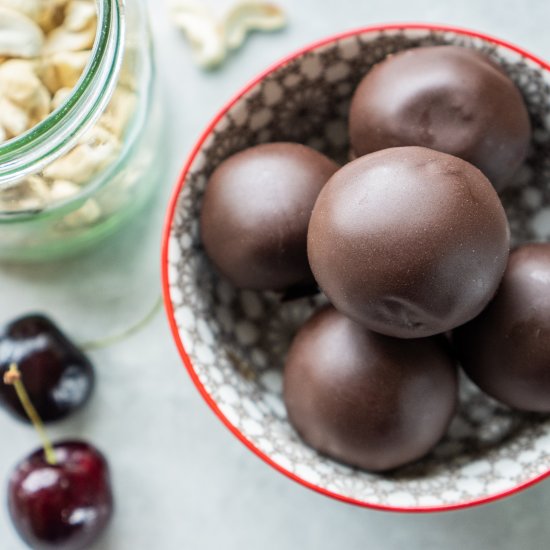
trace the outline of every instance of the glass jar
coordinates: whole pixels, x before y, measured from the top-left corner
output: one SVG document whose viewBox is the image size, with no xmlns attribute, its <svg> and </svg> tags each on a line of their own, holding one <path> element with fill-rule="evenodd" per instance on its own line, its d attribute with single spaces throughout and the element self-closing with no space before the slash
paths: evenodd
<svg viewBox="0 0 550 550">
<path fill-rule="evenodd" d="M 97 30 L 91 55 L 79 81 L 68 96 L 48 117 L 25 133 L 0 145 L 0 260 L 19 261 L 49 259 L 73 253 L 86 247 L 109 235 L 144 206 L 159 179 L 163 163 L 160 157 L 161 118 L 155 96 L 154 62 L 151 35 L 145 6 L 141 0 L 97 0 Z M 104 132 L 114 108 L 126 112 L 126 121 L 116 146 L 110 148 L 109 134 Z M 40 201 L 40 192 L 32 186 L 43 186 L 48 185 L 48 200 Z M 90 162 L 102 168 L 90 171 Z M 103 156 L 99 165 L 94 154 Z"/>
</svg>

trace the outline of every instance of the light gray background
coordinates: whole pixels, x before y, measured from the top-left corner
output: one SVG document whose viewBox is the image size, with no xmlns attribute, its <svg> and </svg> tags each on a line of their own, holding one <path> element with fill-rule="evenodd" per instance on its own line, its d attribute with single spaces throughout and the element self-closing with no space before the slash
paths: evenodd
<svg viewBox="0 0 550 550">
<path fill-rule="evenodd" d="M 100 381 L 91 404 L 84 412 L 50 430 L 54 437 L 82 435 L 102 448 L 111 461 L 117 498 L 115 522 L 94 550 L 266 549 L 369 549 L 376 550 L 419 549 L 458 550 L 499 548 L 504 549 L 543 550 L 550 547 L 550 486 L 548 482 L 501 502 L 459 512 L 427 515 L 400 515 L 360 509 L 332 501 L 294 484 L 256 458 L 223 427 L 199 396 L 183 368 L 162 314 L 147 329 L 124 343 L 92 355 Z M 550 2 L 546 0 L 353 0 L 279 0 L 288 10 L 291 24 L 287 31 L 273 35 L 254 35 L 220 72 L 204 74 L 191 64 L 188 46 L 170 24 L 166 1 L 148 0 L 157 49 L 158 65 L 170 122 L 164 145 L 170 149 L 170 161 L 153 215 L 138 222 L 101 249 L 78 260 L 34 268 L 0 268 L 0 322 L 36 309 L 50 313 L 78 342 L 124 328 L 148 309 L 159 293 L 160 233 L 169 192 L 194 141 L 218 108 L 255 74 L 282 56 L 311 41 L 354 27 L 387 21 L 425 21 L 446 23 L 478 29 L 518 43 L 543 57 L 550 58 Z M 0 413 L 0 480 L 4 484 L 13 465 L 38 444 L 32 430 Z M 0 506 L 0 550 L 23 549 L 12 529 L 4 506 Z M 225 2 L 212 0 L 218 8 Z"/>
</svg>

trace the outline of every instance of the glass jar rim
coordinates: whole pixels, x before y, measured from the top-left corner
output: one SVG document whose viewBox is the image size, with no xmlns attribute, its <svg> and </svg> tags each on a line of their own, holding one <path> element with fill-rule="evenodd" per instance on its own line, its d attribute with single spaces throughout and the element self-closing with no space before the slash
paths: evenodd
<svg viewBox="0 0 550 550">
<path fill-rule="evenodd" d="M 77 139 L 95 123 L 109 102 L 116 86 L 124 51 L 125 23 L 124 12 L 125 0 L 95 0 L 97 8 L 97 31 L 90 58 L 79 80 L 68 97 L 60 107 L 51 113 L 42 121 L 26 132 L 0 145 L 0 189 L 8 188 L 25 177 L 37 173 L 45 166 L 69 150 Z"/>
</svg>

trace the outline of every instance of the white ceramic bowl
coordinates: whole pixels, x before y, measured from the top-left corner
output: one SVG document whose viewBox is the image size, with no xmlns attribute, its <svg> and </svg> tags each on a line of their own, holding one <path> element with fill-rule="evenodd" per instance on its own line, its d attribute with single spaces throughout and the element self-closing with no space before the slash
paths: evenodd
<svg viewBox="0 0 550 550">
<path fill-rule="evenodd" d="M 233 153 L 258 143 L 283 140 L 304 142 L 342 161 L 348 156 L 347 115 L 350 98 L 359 80 L 375 63 L 397 50 L 425 45 L 456 44 L 481 50 L 500 63 L 520 88 L 529 107 L 534 128 L 531 156 L 511 189 L 503 196 L 515 242 L 550 239 L 550 65 L 521 49 L 497 39 L 464 29 L 419 25 L 388 25 L 361 29 L 330 38 L 299 51 L 263 73 L 237 95 L 217 115 L 197 143 L 176 186 L 167 219 L 163 249 L 163 280 L 167 313 L 180 354 L 196 386 L 216 414 L 235 435 L 261 458 L 288 477 L 324 494 L 350 503 L 387 510 L 414 511 L 450 510 L 501 498 L 538 481 L 550 474 L 550 420 L 540 416 L 515 413 L 488 398 L 462 379 L 460 409 L 446 437 L 426 459 L 388 475 L 376 475 L 348 468 L 322 456 L 303 444 L 287 421 L 281 394 L 283 359 L 294 332 L 317 305 L 312 299 L 280 304 L 275 294 L 235 290 L 212 270 L 202 250 L 198 223 L 201 200 L 208 177 L 220 162 Z"/>
</svg>

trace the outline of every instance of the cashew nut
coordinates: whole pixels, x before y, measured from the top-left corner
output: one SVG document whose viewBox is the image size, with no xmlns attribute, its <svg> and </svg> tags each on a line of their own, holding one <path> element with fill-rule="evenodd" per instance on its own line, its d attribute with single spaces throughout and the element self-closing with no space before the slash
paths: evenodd
<svg viewBox="0 0 550 550">
<path fill-rule="evenodd" d="M 43 202 L 47 202 L 50 194 L 50 189 L 43 177 L 36 175 L 32 175 L 26 178 L 26 183 L 32 195 L 40 198 Z"/>
<path fill-rule="evenodd" d="M 28 106 L 31 120 L 31 128 L 44 120 L 50 114 L 51 110 L 50 111 L 51 97 L 49 91 L 43 86 L 37 89 L 34 99 L 34 105 Z"/>
<path fill-rule="evenodd" d="M 116 136 L 122 137 L 135 110 L 137 99 L 135 93 L 123 87 L 119 86 L 115 91 L 107 108 L 100 118 L 98 124 Z"/>
<path fill-rule="evenodd" d="M 96 126 L 86 133 L 75 148 L 46 167 L 43 171 L 45 177 L 56 180 L 65 180 L 80 184 L 87 183 L 91 178 L 109 165 L 116 157 L 120 149 L 120 141 L 109 132 L 100 126 Z"/>
<path fill-rule="evenodd" d="M 66 228 L 79 228 L 83 226 L 91 225 L 101 218 L 102 212 L 98 203 L 94 198 L 90 198 L 78 209 L 65 216 L 62 223 Z"/>
<path fill-rule="evenodd" d="M 66 100 L 70 96 L 72 92 L 72 88 L 60 88 L 54 95 L 51 102 L 51 111 L 58 109 Z"/>
<path fill-rule="evenodd" d="M 25 15 L 31 19 L 36 22 L 39 16 L 41 9 L 41 0 L 0 0 L 0 7 L 8 8 L 15 11 L 19 12 Z"/>
<path fill-rule="evenodd" d="M 10 139 L 18 136 L 30 129 L 31 126 L 30 115 L 22 108 L 5 98 L 0 98 L 0 127 L 1 125 Z"/>
<path fill-rule="evenodd" d="M 40 4 L 38 14 L 35 20 L 45 32 L 49 32 L 62 24 L 65 18 L 65 10 L 67 5 L 70 0 L 36 0 Z"/>
<path fill-rule="evenodd" d="M 43 78 L 45 83 L 50 91 L 55 94 L 60 88 L 69 87 L 74 87 L 82 74 L 90 57 L 91 51 L 61 51 L 44 58 L 43 70 L 44 74 Z"/>
<path fill-rule="evenodd" d="M 173 12 L 173 18 L 175 23 L 184 32 L 192 47 L 195 59 L 198 64 L 206 68 L 212 68 L 220 64 L 224 59 L 226 55 L 226 51 L 224 40 L 223 30 L 221 26 L 210 11 L 202 5 L 192 1 L 184 0 L 177 3 Z"/>
<path fill-rule="evenodd" d="M 68 199 L 76 195 L 80 192 L 81 188 L 77 185 L 70 181 L 60 180 L 55 180 L 52 184 L 50 190 L 50 198 L 56 202 Z"/>
<path fill-rule="evenodd" d="M 225 21 L 225 39 L 227 47 L 231 50 L 238 49 L 244 42 L 248 34 L 253 31 L 272 31 L 279 30 L 285 27 L 286 23 L 286 17 L 282 9 L 274 4 L 254 1 L 243 1 L 235 5 L 226 16 Z"/>
<path fill-rule="evenodd" d="M 30 176 L 16 185 L 2 190 L 0 194 L 0 209 L 4 211 L 37 210 L 44 208 L 48 201 L 49 195 L 49 190 L 47 185 L 42 177 L 37 175 Z"/>
<path fill-rule="evenodd" d="M 63 25 L 66 29 L 72 32 L 80 32 L 96 25 L 97 12 L 95 3 L 85 0 L 73 0 L 68 6 L 68 7 Z"/>
<path fill-rule="evenodd" d="M 31 19 L 22 13 L 5 7 L 0 7 L 0 56 L 13 57 L 30 58 L 38 56 L 41 52 L 44 42 L 44 35 L 40 27 Z"/>
<path fill-rule="evenodd" d="M 42 100 L 41 95 L 44 91 L 47 95 L 47 90 L 38 76 L 36 72 L 38 67 L 35 62 L 27 60 L 10 60 L 0 65 L 0 94 L 8 99 L 29 110 L 34 109 Z M 47 100 L 49 104 L 49 96 Z"/>
<path fill-rule="evenodd" d="M 64 22 L 49 33 L 44 44 L 43 53 L 47 55 L 59 52 L 73 52 L 91 49 L 95 40 L 97 23 L 97 18 L 94 4 L 84 0 L 74 0 L 67 5 Z"/>
<path fill-rule="evenodd" d="M 28 60 L 10 60 L 0 65 L 0 93 L 2 108 L 0 115 L 0 124 L 11 137 L 15 137 L 43 120 L 50 113 L 50 94 L 36 74 L 36 63 Z"/>
<path fill-rule="evenodd" d="M 196 63 L 206 68 L 213 68 L 222 63 L 229 51 L 239 48 L 251 31 L 272 31 L 282 29 L 286 24 L 286 17 L 283 11 L 274 4 L 257 0 L 243 0 L 239 2 L 221 19 L 217 19 L 213 13 L 196 0 L 173 0 L 173 21 L 185 34 L 193 47 Z"/>
</svg>

